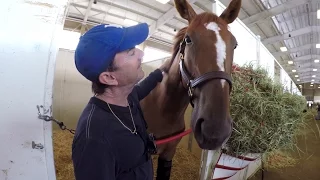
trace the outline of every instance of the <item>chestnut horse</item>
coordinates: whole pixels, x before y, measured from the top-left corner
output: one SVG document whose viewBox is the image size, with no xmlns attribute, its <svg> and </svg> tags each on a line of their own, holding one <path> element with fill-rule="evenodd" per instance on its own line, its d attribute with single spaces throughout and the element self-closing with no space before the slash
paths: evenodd
<svg viewBox="0 0 320 180">
<path fill-rule="evenodd" d="M 141 101 L 141 107 L 148 125 L 148 131 L 154 134 L 157 140 L 169 137 L 182 132 L 185 130 L 184 114 L 189 102 L 193 108 L 191 120 L 191 127 L 196 141 L 201 149 L 214 150 L 219 149 L 228 139 L 231 135 L 232 131 L 232 120 L 229 111 L 229 107 L 230 95 L 232 87 L 231 78 L 231 70 L 233 62 L 233 56 L 237 43 L 236 39 L 228 29 L 228 24 L 232 23 L 237 17 L 241 6 L 241 0 L 233 0 L 219 17 L 213 13 L 207 12 L 197 14 L 191 6 L 186 0 L 175 0 L 175 6 L 181 17 L 187 20 L 189 25 L 178 32 L 175 38 L 175 42 L 171 59 L 165 63 L 170 63 L 170 69 L 161 82 L 157 86 L 145 99 Z M 172 162 L 177 146 L 181 138 L 165 144 L 159 145 L 157 149 L 159 155 L 158 159 L 157 180 L 166 180 L 170 179 L 170 175 Z"/>
</svg>

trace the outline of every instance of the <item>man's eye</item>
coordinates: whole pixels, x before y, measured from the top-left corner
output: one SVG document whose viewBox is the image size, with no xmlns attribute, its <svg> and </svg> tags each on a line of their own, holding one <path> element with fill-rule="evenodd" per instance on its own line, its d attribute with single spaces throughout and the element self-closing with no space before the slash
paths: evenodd
<svg viewBox="0 0 320 180">
<path fill-rule="evenodd" d="M 129 51 L 128 54 L 129 56 L 133 56 L 135 54 L 135 50 L 133 49 Z"/>
</svg>

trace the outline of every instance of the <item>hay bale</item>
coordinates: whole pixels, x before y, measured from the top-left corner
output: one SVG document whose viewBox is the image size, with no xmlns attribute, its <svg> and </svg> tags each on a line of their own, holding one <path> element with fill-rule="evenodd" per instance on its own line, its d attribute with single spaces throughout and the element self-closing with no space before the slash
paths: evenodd
<svg viewBox="0 0 320 180">
<path fill-rule="evenodd" d="M 72 145 L 73 135 L 67 131 L 63 131 L 58 129 L 53 131 L 54 156 L 56 172 L 57 180 L 74 180 L 73 167 L 71 156 L 71 149 Z M 173 167 L 171 172 L 171 176 L 170 180 L 175 180 L 198 179 L 199 170 L 200 166 L 200 159 L 196 156 L 187 150 L 188 149 L 183 148 L 179 145 L 176 152 L 175 156 L 173 160 Z M 157 156 L 153 156 L 154 171 L 156 174 L 157 162 Z"/>
<path fill-rule="evenodd" d="M 276 149 L 286 148 L 294 146 L 294 137 L 297 131 L 304 123 L 304 115 L 303 111 L 306 106 L 306 101 L 304 97 L 296 95 L 286 92 L 281 84 L 271 79 L 263 68 L 255 68 L 251 65 L 245 65 L 241 67 L 235 65 L 232 73 L 233 85 L 233 91 L 231 95 L 231 107 L 230 109 L 231 115 L 234 121 L 233 133 L 227 144 L 227 150 L 228 154 L 239 155 L 250 153 L 261 153 L 270 152 Z"/>
</svg>

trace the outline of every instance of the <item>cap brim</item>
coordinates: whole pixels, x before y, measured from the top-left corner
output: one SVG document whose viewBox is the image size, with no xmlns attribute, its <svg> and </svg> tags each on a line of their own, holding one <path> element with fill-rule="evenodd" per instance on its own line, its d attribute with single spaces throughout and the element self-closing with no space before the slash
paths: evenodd
<svg viewBox="0 0 320 180">
<path fill-rule="evenodd" d="M 120 51 L 122 51 L 130 49 L 135 47 L 135 46 L 140 44 L 146 40 L 149 34 L 149 28 L 147 23 L 143 23 L 128 27 L 127 27 L 122 41 L 118 49 Z"/>
</svg>

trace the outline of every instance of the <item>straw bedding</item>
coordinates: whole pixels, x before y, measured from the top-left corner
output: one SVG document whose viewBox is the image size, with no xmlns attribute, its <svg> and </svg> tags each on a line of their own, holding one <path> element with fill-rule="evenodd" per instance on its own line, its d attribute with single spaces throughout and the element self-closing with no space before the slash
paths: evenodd
<svg viewBox="0 0 320 180">
<path fill-rule="evenodd" d="M 295 142 L 294 139 L 296 133 L 304 123 L 304 115 L 303 111 L 306 106 L 306 101 L 304 97 L 296 95 L 286 92 L 281 84 L 271 79 L 263 68 L 255 68 L 251 65 L 247 65 L 240 67 L 234 65 L 232 74 L 233 84 L 233 91 L 231 97 L 231 107 L 230 109 L 231 115 L 234 120 L 233 133 L 227 144 L 227 152 L 233 155 L 237 155 L 249 153 L 262 153 L 271 152 L 272 150 L 293 147 Z"/>
<path fill-rule="evenodd" d="M 71 147 L 72 143 L 73 135 L 67 131 L 58 130 L 54 130 L 53 133 L 54 152 L 54 156 L 56 172 L 57 180 L 74 180 L 73 170 L 73 166 L 71 158 Z M 171 173 L 171 177 L 170 180 L 193 180 L 198 179 L 199 170 L 200 166 L 200 159 L 191 153 L 185 148 L 178 146 L 177 151 L 173 160 L 173 165 Z M 156 173 L 157 164 L 156 160 L 157 156 L 153 156 L 154 172 Z"/>
</svg>

